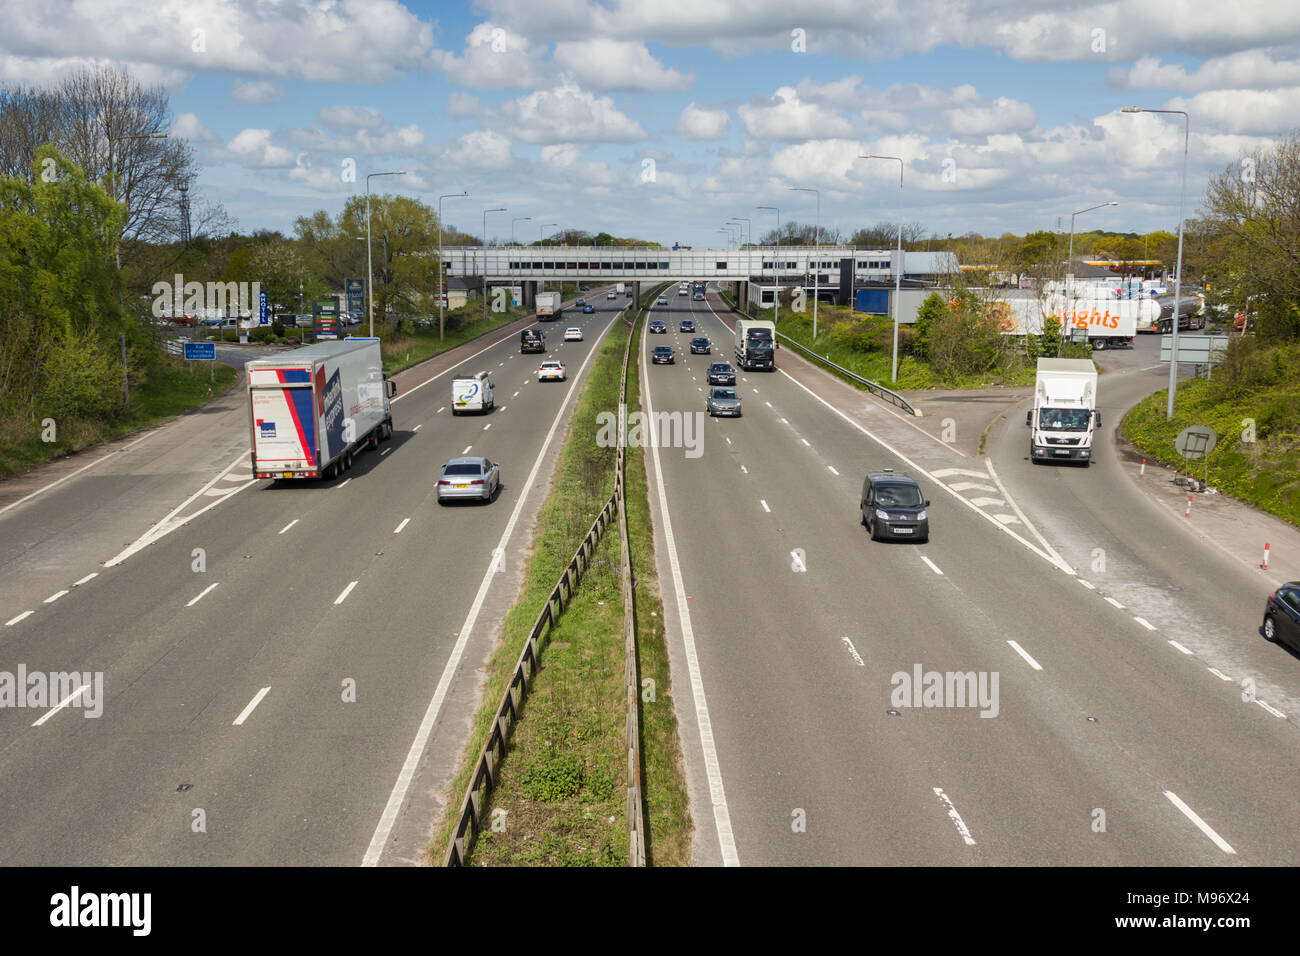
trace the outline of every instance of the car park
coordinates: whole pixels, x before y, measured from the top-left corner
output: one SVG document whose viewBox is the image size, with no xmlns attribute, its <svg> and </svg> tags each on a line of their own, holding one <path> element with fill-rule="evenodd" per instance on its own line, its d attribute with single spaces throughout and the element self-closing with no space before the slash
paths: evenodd
<svg viewBox="0 0 1300 956">
<path fill-rule="evenodd" d="M 1280 586 L 1267 597 L 1263 620 L 1259 630 L 1260 634 L 1271 642 L 1281 642 L 1300 652 L 1300 582 L 1289 582 Z"/>
<path fill-rule="evenodd" d="M 648 329 L 650 333 L 657 334 L 667 334 L 667 324 L 660 320 L 652 320 L 649 324 Z"/>
<path fill-rule="evenodd" d="M 570 327 L 565 330 L 564 337 L 564 341 L 583 341 L 583 333 L 581 328 L 575 327 Z"/>
<path fill-rule="evenodd" d="M 652 352 L 652 364 L 675 364 L 675 356 L 673 350 L 670 346 L 656 346 Z"/>
<path fill-rule="evenodd" d="M 741 417 L 741 400 L 734 388 L 718 387 L 712 387 L 706 400 L 706 410 L 710 416 L 724 416 Z"/>
<path fill-rule="evenodd" d="M 682 319 L 679 324 L 679 332 L 684 333 L 693 333 L 696 331 L 694 322 L 690 319 Z"/>
<path fill-rule="evenodd" d="M 543 361 L 538 370 L 538 378 L 539 382 L 548 380 L 563 381 L 567 380 L 567 373 L 565 367 L 561 362 L 553 360 Z"/>
<path fill-rule="evenodd" d="M 711 354 L 711 341 L 706 337 L 698 336 L 690 340 L 689 346 L 691 354 Z"/>
<path fill-rule="evenodd" d="M 440 505 L 451 500 L 477 499 L 489 503 L 500 486 L 500 465 L 482 457 L 460 457 L 452 459 L 445 464 L 437 484 L 437 498 Z"/>
<path fill-rule="evenodd" d="M 592 314 L 595 312 L 595 308 L 590 304 L 584 305 L 582 310 L 583 314 Z"/>
<path fill-rule="evenodd" d="M 927 541 L 929 536 L 928 512 L 929 500 L 925 499 L 917 482 L 909 476 L 896 473 L 888 468 L 878 472 L 869 473 L 864 480 L 860 504 L 860 521 L 870 531 L 873 541 L 888 538 Z"/>
<path fill-rule="evenodd" d="M 734 369 L 727 362 L 719 362 L 710 364 L 707 374 L 707 381 L 709 385 L 736 385 L 736 378 Z"/>
</svg>

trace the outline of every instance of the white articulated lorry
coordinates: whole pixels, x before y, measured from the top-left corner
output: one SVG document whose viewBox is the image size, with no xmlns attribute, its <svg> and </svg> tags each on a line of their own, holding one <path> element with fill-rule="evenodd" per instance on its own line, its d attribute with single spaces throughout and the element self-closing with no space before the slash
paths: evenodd
<svg viewBox="0 0 1300 956">
<path fill-rule="evenodd" d="M 539 321 L 553 321 L 559 319 L 562 315 L 562 297 L 560 292 L 541 292 L 536 294 L 536 315 Z"/>
<path fill-rule="evenodd" d="M 776 347 L 775 326 L 773 322 L 768 320 L 759 320 L 737 319 L 735 323 L 735 360 L 743 370 L 758 369 L 776 370 L 774 352 Z"/>
<path fill-rule="evenodd" d="M 383 373 L 379 339 L 349 339 L 325 342 L 245 363 L 249 396 L 252 469 L 254 477 L 279 479 L 331 478 L 351 467 L 354 455 L 363 447 L 374 448 L 393 434 L 390 400 L 397 388 Z"/>
<path fill-rule="evenodd" d="M 1032 461 L 1036 464 L 1050 460 L 1081 461 L 1087 466 L 1093 457 L 1094 437 L 1102 422 L 1096 407 L 1097 370 L 1090 359 L 1038 358 L 1032 410 L 1027 413 L 1027 424 L 1031 429 L 1030 448 Z"/>
<path fill-rule="evenodd" d="M 1010 298 L 991 304 L 998 317 L 1001 331 L 1009 335 L 1042 335 L 1047 316 L 1055 316 L 1065 330 L 1064 334 L 1068 339 L 1074 329 L 1085 330 L 1088 341 L 1095 350 L 1131 346 L 1138 329 L 1145 322 L 1154 322 L 1160 315 L 1160 305 L 1152 298 L 1117 299 L 1110 295 L 1096 297 L 1077 289 L 1071 297 L 1058 293 L 1048 293 L 1043 298 L 1033 297 Z"/>
</svg>

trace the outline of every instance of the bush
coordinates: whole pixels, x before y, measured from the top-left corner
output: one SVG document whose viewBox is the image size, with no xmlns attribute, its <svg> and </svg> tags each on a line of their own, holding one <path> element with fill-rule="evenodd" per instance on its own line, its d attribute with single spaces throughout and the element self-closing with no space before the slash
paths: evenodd
<svg viewBox="0 0 1300 956">
<path fill-rule="evenodd" d="M 231 330 L 227 330 L 221 333 L 221 341 L 228 342 L 239 342 L 239 335 L 237 331 Z"/>
<path fill-rule="evenodd" d="M 570 754 L 552 750 L 538 756 L 534 763 L 525 770 L 521 783 L 524 790 L 531 798 L 544 802 L 553 802 L 574 796 L 580 791 L 582 780 L 582 764 L 577 758 Z"/>
<path fill-rule="evenodd" d="M 123 376 L 120 356 L 92 334 L 86 333 L 56 342 L 45 356 L 36 408 L 39 418 L 52 417 L 57 421 L 66 421 L 76 418 L 109 418 L 121 408 Z"/>
<path fill-rule="evenodd" d="M 272 323 L 270 327 L 272 336 L 281 337 L 285 334 L 285 327 L 282 321 L 277 318 Z"/>
<path fill-rule="evenodd" d="M 249 338 L 251 342 L 263 343 L 272 340 L 274 336 L 282 334 L 282 328 L 280 333 L 275 332 L 275 324 L 271 326 L 260 326 L 253 329 L 249 334 Z"/>
</svg>

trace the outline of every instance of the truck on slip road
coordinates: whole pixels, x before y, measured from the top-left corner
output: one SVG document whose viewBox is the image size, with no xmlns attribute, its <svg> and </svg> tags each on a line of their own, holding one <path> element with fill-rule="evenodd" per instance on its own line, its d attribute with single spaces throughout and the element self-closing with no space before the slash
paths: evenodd
<svg viewBox="0 0 1300 956">
<path fill-rule="evenodd" d="M 1030 456 L 1035 465 L 1045 461 L 1081 461 L 1086 467 L 1092 461 L 1093 439 L 1102 422 L 1096 407 L 1097 372 L 1094 363 L 1087 359 L 1038 358 L 1032 410 L 1027 411 L 1027 426 L 1031 427 Z"/>
<path fill-rule="evenodd" d="M 279 479 L 331 478 L 351 468 L 355 454 L 365 447 L 373 448 L 393 435 L 390 401 L 397 386 L 383 374 L 379 339 L 349 338 L 339 341 L 328 341 L 245 363 L 250 412 L 251 458 L 253 477 Z"/>
</svg>

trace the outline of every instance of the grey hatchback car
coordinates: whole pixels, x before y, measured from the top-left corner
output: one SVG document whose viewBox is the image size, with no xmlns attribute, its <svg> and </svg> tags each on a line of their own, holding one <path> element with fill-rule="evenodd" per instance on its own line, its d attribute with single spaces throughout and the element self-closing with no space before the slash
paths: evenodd
<svg viewBox="0 0 1300 956">
<path fill-rule="evenodd" d="M 909 476 L 896 474 L 891 468 L 868 474 L 864 481 L 860 501 L 861 523 L 870 531 L 873 541 L 884 538 L 928 540 L 929 530 L 927 509 L 931 502 L 924 498 L 917 482 Z"/>
<path fill-rule="evenodd" d="M 721 416 L 742 417 L 741 400 L 734 388 L 718 387 L 712 387 L 706 401 L 706 409 L 710 416 Z"/>
<path fill-rule="evenodd" d="M 437 496 L 439 504 L 458 499 L 475 499 L 490 502 L 500 486 L 500 476 L 499 465 L 483 457 L 457 457 L 447 462 L 437 483 Z"/>
</svg>

